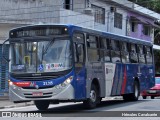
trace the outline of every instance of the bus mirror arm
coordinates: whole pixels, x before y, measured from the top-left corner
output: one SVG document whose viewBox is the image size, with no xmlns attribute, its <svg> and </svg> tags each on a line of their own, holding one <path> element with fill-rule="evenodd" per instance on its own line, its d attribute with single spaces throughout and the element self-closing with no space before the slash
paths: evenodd
<svg viewBox="0 0 160 120">
<path fill-rule="evenodd" d="M 10 40 L 8 39 L 4 41 L 2 45 L 2 57 L 6 62 L 10 62 L 10 59 L 6 58 L 5 55 L 5 50 L 4 50 L 6 42 L 8 42 Z"/>
</svg>

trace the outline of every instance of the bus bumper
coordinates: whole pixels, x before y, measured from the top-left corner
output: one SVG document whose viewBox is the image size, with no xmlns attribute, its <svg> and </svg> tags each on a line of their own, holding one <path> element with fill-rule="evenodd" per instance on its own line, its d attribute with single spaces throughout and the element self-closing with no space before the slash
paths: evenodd
<svg viewBox="0 0 160 120">
<path fill-rule="evenodd" d="M 75 98 L 74 95 L 74 89 L 72 85 L 70 83 L 69 85 L 63 88 L 58 88 L 54 87 L 45 89 L 24 89 L 20 87 L 14 86 L 10 86 L 9 89 L 9 95 L 10 101 L 14 102 L 18 102 L 39 100 L 73 100 Z"/>
</svg>

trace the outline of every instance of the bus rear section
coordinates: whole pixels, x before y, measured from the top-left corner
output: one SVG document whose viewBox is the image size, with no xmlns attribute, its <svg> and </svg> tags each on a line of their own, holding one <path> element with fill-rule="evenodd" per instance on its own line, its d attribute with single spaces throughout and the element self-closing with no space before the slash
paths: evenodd
<svg viewBox="0 0 160 120">
<path fill-rule="evenodd" d="M 84 33 L 86 37 L 86 49 L 87 53 L 86 60 L 87 58 L 86 66 L 87 80 L 86 78 L 87 94 L 87 98 L 92 98 L 92 94 L 93 93 L 97 93 L 97 99 L 98 100 L 91 100 L 93 101 L 97 101 L 98 104 L 102 98 L 109 97 L 122 96 L 124 100 L 129 101 L 137 101 L 142 91 L 150 88 L 150 87 L 154 86 L 155 82 L 154 73 L 156 72 L 154 71 L 153 54 L 152 43 L 147 42 L 139 39 L 130 38 L 125 36 L 120 36 L 115 34 L 99 32 L 90 31 L 90 33 L 88 29 L 88 31 L 84 31 Z M 92 91 L 92 86 L 94 86 L 93 89 L 94 89 L 96 85 L 96 89 Z M 95 95 L 93 97 L 94 98 L 96 98 Z"/>
</svg>

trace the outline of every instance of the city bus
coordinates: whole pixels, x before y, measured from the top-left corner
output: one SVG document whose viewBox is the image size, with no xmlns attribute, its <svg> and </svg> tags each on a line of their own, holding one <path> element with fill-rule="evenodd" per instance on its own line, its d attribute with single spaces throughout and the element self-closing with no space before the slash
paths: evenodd
<svg viewBox="0 0 160 120">
<path fill-rule="evenodd" d="M 155 85 L 153 57 L 153 47 L 152 43 L 147 41 L 111 33 L 85 28 L 78 26 L 66 24 L 49 24 L 51 25 L 46 24 L 42 25 L 33 25 L 16 28 L 9 31 L 9 37 L 3 44 L 3 49 L 8 42 L 10 46 L 10 51 L 9 58 L 3 57 L 9 64 L 9 99 L 15 103 L 30 101 L 34 101 L 36 107 L 40 110 L 47 110 L 50 104 L 54 104 L 64 102 L 83 102 L 84 106 L 89 109 L 95 108 L 100 103 L 103 98 L 119 96 L 122 96 L 125 101 L 137 101 L 142 91 L 150 88 Z M 2 54 L 6 54 L 4 50 Z"/>
</svg>

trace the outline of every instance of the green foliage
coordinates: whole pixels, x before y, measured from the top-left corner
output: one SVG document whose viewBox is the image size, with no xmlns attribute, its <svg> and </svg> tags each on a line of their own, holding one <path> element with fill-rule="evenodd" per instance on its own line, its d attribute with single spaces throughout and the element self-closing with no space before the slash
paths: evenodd
<svg viewBox="0 0 160 120">
<path fill-rule="evenodd" d="M 128 0 L 130 1 L 140 5 L 141 6 L 145 7 L 156 12 L 160 13 L 160 0 Z"/>
</svg>

